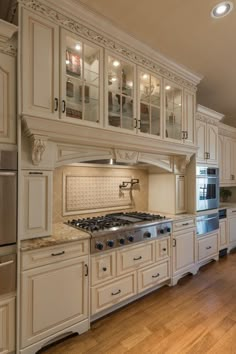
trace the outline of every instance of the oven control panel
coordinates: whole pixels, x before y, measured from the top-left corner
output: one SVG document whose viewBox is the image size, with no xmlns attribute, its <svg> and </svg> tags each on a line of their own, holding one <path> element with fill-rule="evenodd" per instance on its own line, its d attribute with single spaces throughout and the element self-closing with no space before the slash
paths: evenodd
<svg viewBox="0 0 236 354">
<path fill-rule="evenodd" d="M 145 226 L 131 230 L 127 231 L 118 231 L 110 232 L 105 235 L 91 238 L 91 252 L 92 254 L 109 250 L 133 244 L 144 241 L 153 240 L 165 236 L 170 236 L 172 231 L 172 223 L 170 222 L 157 223 L 159 224 L 149 226 Z"/>
</svg>

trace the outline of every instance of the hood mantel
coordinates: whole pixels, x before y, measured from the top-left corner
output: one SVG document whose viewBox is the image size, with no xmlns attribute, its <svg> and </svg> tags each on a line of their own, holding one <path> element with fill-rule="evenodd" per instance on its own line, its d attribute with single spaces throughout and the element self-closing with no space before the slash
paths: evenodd
<svg viewBox="0 0 236 354">
<path fill-rule="evenodd" d="M 139 155 L 139 161 L 148 162 L 155 160 L 155 155 L 161 155 L 173 157 L 178 156 L 183 160 L 188 159 L 197 151 L 196 147 L 164 140 L 129 134 L 117 131 L 107 130 L 100 127 L 98 135 L 98 128 L 72 124 L 66 122 L 25 115 L 22 118 L 22 123 L 24 135 L 31 140 L 32 154 L 32 159 L 33 165 L 39 166 L 47 149 L 48 141 L 57 145 L 63 144 L 73 146 L 75 150 L 83 145 L 85 149 L 89 147 L 95 151 L 106 149 L 112 151 L 110 157 L 116 157 L 114 150 L 119 150 L 128 151 Z M 60 160 L 56 160 L 55 165 L 60 164 Z M 95 158 L 92 153 L 91 160 L 97 159 Z M 73 159 L 76 163 L 76 158 L 74 155 Z M 109 154 L 106 153 L 106 159 Z M 67 160 L 71 160 L 70 156 Z"/>
</svg>

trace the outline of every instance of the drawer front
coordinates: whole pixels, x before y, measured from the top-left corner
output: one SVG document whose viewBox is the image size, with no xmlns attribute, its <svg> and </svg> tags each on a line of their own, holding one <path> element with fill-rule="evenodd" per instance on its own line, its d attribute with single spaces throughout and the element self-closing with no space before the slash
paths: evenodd
<svg viewBox="0 0 236 354">
<path fill-rule="evenodd" d="M 156 241 L 156 261 L 158 261 L 169 257 L 170 247 L 169 249 L 170 242 L 170 238 L 165 238 L 167 239 L 163 239 Z"/>
<path fill-rule="evenodd" d="M 89 252 L 89 245 L 88 240 L 81 240 L 83 241 L 69 243 L 52 247 L 47 247 L 31 251 L 26 251 L 21 253 L 21 269 L 24 270 L 33 268 L 49 264 L 68 259 L 80 256 L 87 255 Z"/>
<path fill-rule="evenodd" d="M 211 256 L 216 254 L 218 252 L 217 243 L 217 234 L 215 234 L 211 236 L 206 238 L 200 239 L 198 241 L 198 259 L 199 261 L 207 258 Z"/>
<path fill-rule="evenodd" d="M 163 263 L 147 269 L 141 270 L 138 271 L 138 292 L 141 292 L 160 283 L 169 279 L 170 277 L 169 265 L 169 261 L 166 261 Z"/>
<path fill-rule="evenodd" d="M 152 242 L 148 242 L 141 244 L 143 245 L 129 247 L 129 248 L 117 252 L 117 274 L 120 275 L 125 273 L 136 269 L 152 263 L 155 261 L 155 243 L 154 241 Z"/>
<path fill-rule="evenodd" d="M 195 225 L 195 218 L 190 218 L 192 219 L 181 220 L 183 221 L 177 221 L 173 223 L 173 231 L 176 231 L 186 229 L 192 227 L 196 226 Z"/>
<path fill-rule="evenodd" d="M 231 217 L 235 216 L 236 218 L 236 209 L 234 208 L 230 209 L 227 209 L 227 217 Z"/>
<path fill-rule="evenodd" d="M 137 294 L 137 284 L 136 273 L 132 273 L 127 276 L 119 278 L 115 281 L 111 282 L 108 284 L 91 288 L 91 311 L 92 315 L 93 315 L 114 305 L 128 298 Z"/>
<path fill-rule="evenodd" d="M 109 252 L 108 254 L 102 255 L 96 255 L 91 257 L 91 282 L 92 286 L 93 286 L 107 280 L 111 280 L 116 274 L 116 253 L 114 252 Z"/>
</svg>

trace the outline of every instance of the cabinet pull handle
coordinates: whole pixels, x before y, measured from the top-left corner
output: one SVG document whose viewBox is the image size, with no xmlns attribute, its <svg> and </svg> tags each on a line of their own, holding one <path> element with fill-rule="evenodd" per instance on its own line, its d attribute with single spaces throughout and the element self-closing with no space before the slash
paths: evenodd
<svg viewBox="0 0 236 354">
<path fill-rule="evenodd" d="M 232 213 L 236 212 L 236 210 L 232 210 Z"/>
<path fill-rule="evenodd" d="M 29 172 L 29 175 L 43 175 L 43 172 Z"/>
<path fill-rule="evenodd" d="M 137 118 L 134 118 L 135 123 L 134 128 L 137 128 L 137 122 L 138 124 Z"/>
<path fill-rule="evenodd" d="M 190 224 L 188 222 L 186 223 L 182 223 L 182 226 L 186 226 Z"/>
<path fill-rule="evenodd" d="M 209 158 L 208 157 L 207 158 L 208 154 L 206 151 L 204 154 L 205 155 L 205 159 Z"/>
<path fill-rule="evenodd" d="M 62 100 L 62 113 L 65 113 L 66 109 L 66 101 L 64 100 Z"/>
<path fill-rule="evenodd" d="M 112 296 L 117 295 L 122 292 L 121 291 L 120 289 L 115 293 L 112 292 L 111 294 Z"/>
<path fill-rule="evenodd" d="M 160 276 L 160 274 L 158 272 L 156 275 L 152 275 L 152 278 L 156 278 Z"/>
<path fill-rule="evenodd" d="M 142 129 L 141 128 L 141 120 L 142 119 L 138 120 L 139 123 L 138 130 Z"/>
<path fill-rule="evenodd" d="M 51 256 L 59 256 L 65 254 L 65 251 L 61 251 L 63 252 L 56 253 L 52 253 Z"/>
<path fill-rule="evenodd" d="M 188 131 L 186 131 L 186 135 L 185 139 L 188 139 Z"/>
<path fill-rule="evenodd" d="M 165 252 L 167 249 L 165 248 L 161 249 Z"/>
<path fill-rule="evenodd" d="M 186 139 L 185 138 L 185 131 L 182 131 L 182 140 Z"/>
<path fill-rule="evenodd" d="M 176 247 L 176 239 L 173 239 L 173 247 Z"/>
<path fill-rule="evenodd" d="M 108 268 L 104 267 L 102 269 L 104 272 L 108 270 L 106 269 Z"/>
<path fill-rule="evenodd" d="M 8 266 L 9 265 L 14 263 L 14 261 L 12 260 L 8 261 L 7 261 L 3 263 L 0 263 L 0 267 Z"/>
<path fill-rule="evenodd" d="M 139 258 L 133 258 L 134 261 L 142 259 L 142 256 L 137 257 Z"/>
<path fill-rule="evenodd" d="M 55 98 L 54 100 L 55 104 L 54 107 L 54 111 L 58 111 L 58 98 Z"/>
<path fill-rule="evenodd" d="M 89 265 L 85 264 L 85 276 L 88 276 L 88 266 Z"/>
<path fill-rule="evenodd" d="M 209 246 L 205 248 L 207 249 L 207 250 L 212 248 L 213 247 Z"/>
</svg>

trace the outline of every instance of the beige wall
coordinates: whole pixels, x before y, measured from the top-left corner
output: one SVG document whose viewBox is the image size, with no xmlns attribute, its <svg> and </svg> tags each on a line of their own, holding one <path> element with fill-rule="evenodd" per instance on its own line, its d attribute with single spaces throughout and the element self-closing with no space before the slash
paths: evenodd
<svg viewBox="0 0 236 354">
<path fill-rule="evenodd" d="M 140 182 L 139 185 L 135 185 L 132 191 L 133 209 L 128 210 L 140 210 L 142 211 L 147 210 L 148 202 L 148 175 L 147 171 L 141 169 L 131 168 L 110 167 L 104 166 L 105 167 L 78 166 L 65 166 L 58 168 L 54 171 L 53 186 L 53 223 L 65 221 L 75 218 L 98 215 L 101 214 L 109 213 L 109 210 L 104 212 L 97 213 L 83 214 L 64 216 L 63 218 L 63 174 L 74 174 L 82 176 L 127 176 L 129 179 L 134 178 L 138 178 Z M 110 211 L 114 213 L 114 210 Z"/>
</svg>

